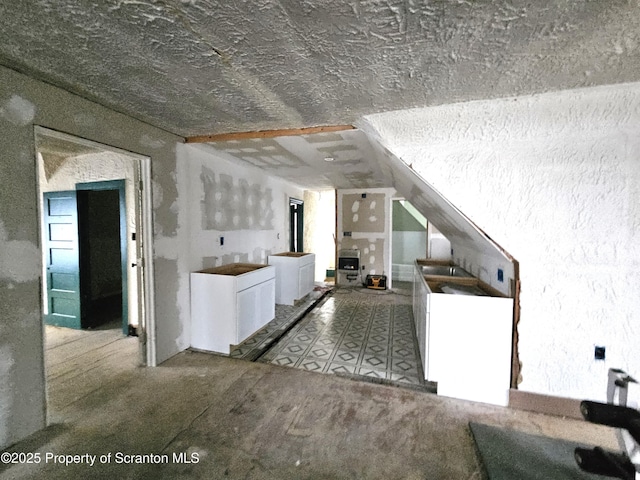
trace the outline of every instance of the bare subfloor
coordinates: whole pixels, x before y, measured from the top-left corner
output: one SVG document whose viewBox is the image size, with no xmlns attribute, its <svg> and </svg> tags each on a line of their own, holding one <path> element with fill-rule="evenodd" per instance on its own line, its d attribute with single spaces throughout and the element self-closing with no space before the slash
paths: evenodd
<svg viewBox="0 0 640 480">
<path fill-rule="evenodd" d="M 11 448 L 10 452 L 39 453 L 41 462 L 27 465 L 0 465 L 1 479 L 114 479 L 188 479 L 482 479 L 482 471 L 469 430 L 469 421 L 615 448 L 612 431 L 583 422 L 440 397 L 428 393 L 382 385 L 361 382 L 330 375 L 188 351 L 178 355 L 156 368 L 134 367 L 138 339 L 121 337 L 115 330 L 111 339 L 99 332 L 59 344 L 56 348 L 66 348 L 71 358 L 49 366 L 50 427 Z M 69 460 L 82 463 L 61 464 L 64 458 L 51 455 L 85 455 Z M 48 358 L 51 362 L 56 355 L 51 351 Z"/>
</svg>

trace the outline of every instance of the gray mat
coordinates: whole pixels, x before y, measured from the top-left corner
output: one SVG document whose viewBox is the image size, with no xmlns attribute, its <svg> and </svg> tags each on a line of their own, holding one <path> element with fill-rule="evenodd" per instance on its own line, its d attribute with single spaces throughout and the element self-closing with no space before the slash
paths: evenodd
<svg viewBox="0 0 640 480">
<path fill-rule="evenodd" d="M 488 478 L 490 480 L 585 480 L 612 479 L 599 475 L 595 475 L 581 471 L 574 460 L 574 451 L 575 447 L 593 448 L 592 444 L 588 445 L 519 432 L 514 430 L 501 428 L 475 423 L 470 423 L 470 428 Z"/>
</svg>

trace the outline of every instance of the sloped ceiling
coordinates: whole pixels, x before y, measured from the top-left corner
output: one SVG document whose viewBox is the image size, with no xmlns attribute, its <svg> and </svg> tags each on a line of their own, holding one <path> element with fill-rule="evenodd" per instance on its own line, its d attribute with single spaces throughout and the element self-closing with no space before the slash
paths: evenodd
<svg viewBox="0 0 640 480">
<path fill-rule="evenodd" d="M 387 111 L 580 87 L 640 80 L 638 53 L 640 42 L 640 3 L 633 0 L 557 0 L 535 1 L 511 0 L 478 1 L 472 0 L 266 0 L 217 2 L 210 0 L 24 0 L 0 2 L 0 64 L 13 68 L 184 137 L 206 134 L 355 123 L 363 115 Z"/>
<path fill-rule="evenodd" d="M 375 161 L 376 155 L 366 134 L 356 128 L 342 131 L 276 137 L 263 139 L 255 138 L 207 143 L 193 143 L 198 148 L 212 152 L 233 162 L 239 162 L 261 169 L 270 175 L 279 177 L 312 190 L 360 188 L 374 188 L 388 186 L 388 181 L 382 176 L 379 164 Z"/>
<path fill-rule="evenodd" d="M 640 2 L 636 0 L 477 0 L 264 0 L 219 2 L 208 0 L 22 0 L 0 2 L 0 64 L 39 79 L 180 136 L 189 137 L 226 133 L 356 124 L 366 115 L 396 110 L 608 84 L 640 81 Z M 482 251 L 495 252 L 493 243 L 390 152 L 383 151 L 372 132 L 346 131 L 336 133 L 207 143 L 194 148 L 209 149 L 232 160 L 246 163 L 311 189 L 392 186 L 412 201 L 444 234 L 463 243 L 479 244 Z"/>
<path fill-rule="evenodd" d="M 192 137 L 224 133 L 354 124 L 367 114 L 418 107 L 640 80 L 640 2 L 627 0 L 560 0 L 534 1 L 512 0 L 265 0 L 217 2 L 210 0 L 24 0 L 0 2 L 0 64 L 24 73 L 181 136 Z M 247 163 L 311 189 L 392 186 L 389 176 L 383 175 L 366 135 L 353 130 L 335 133 L 270 139 L 212 142 L 197 147 L 213 150 L 234 161 Z"/>
</svg>

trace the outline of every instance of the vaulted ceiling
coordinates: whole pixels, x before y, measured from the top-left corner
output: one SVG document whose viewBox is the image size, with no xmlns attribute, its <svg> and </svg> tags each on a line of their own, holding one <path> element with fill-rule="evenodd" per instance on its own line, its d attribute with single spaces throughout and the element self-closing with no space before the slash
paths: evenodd
<svg viewBox="0 0 640 480">
<path fill-rule="evenodd" d="M 228 132 L 307 127 L 319 125 L 351 124 L 364 115 L 379 112 L 580 87 L 640 80 L 640 2 L 633 0 L 497 0 L 491 1 L 469 0 L 240 0 L 219 2 L 210 0 L 24 0 L 0 2 L 0 63 L 184 137 Z"/>
</svg>

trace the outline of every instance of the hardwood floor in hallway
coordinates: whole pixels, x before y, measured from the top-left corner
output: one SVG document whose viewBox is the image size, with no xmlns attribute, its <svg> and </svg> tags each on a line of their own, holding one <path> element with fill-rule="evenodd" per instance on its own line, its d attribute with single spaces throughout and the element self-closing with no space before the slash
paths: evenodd
<svg viewBox="0 0 640 480">
<path fill-rule="evenodd" d="M 119 320 L 95 330 L 78 330 L 47 325 L 45 327 L 45 369 L 47 384 L 48 412 L 49 423 L 57 423 L 73 416 L 74 404 L 96 391 L 106 388 L 122 373 L 139 367 L 141 362 L 139 338 L 124 336 Z"/>
</svg>

